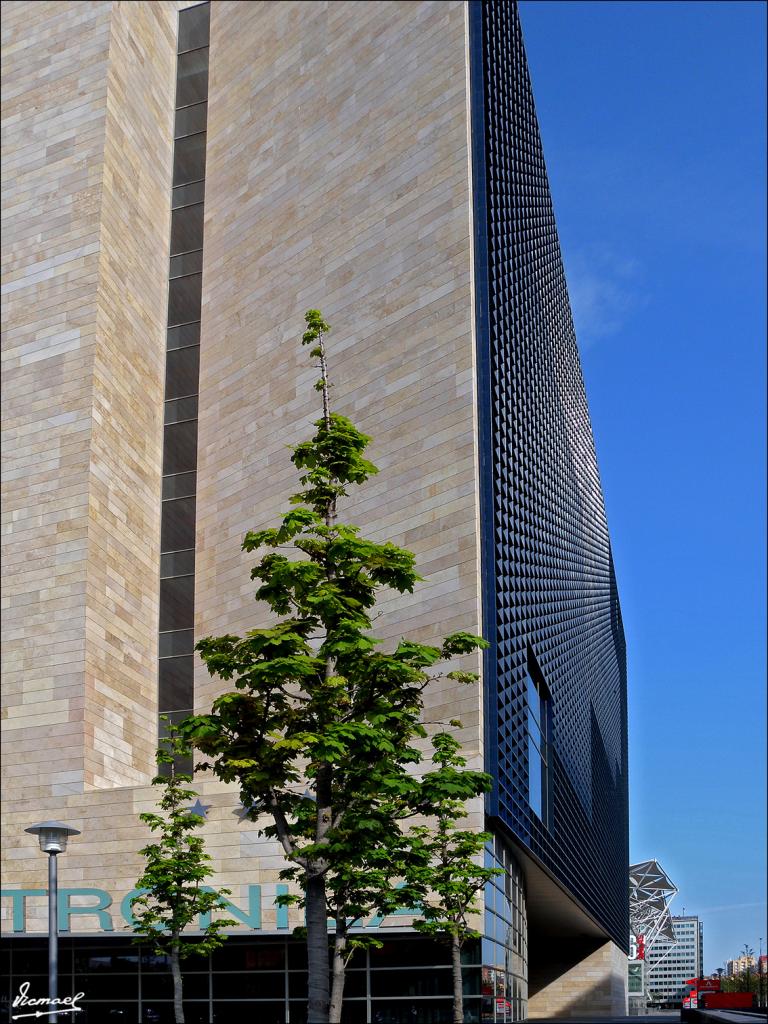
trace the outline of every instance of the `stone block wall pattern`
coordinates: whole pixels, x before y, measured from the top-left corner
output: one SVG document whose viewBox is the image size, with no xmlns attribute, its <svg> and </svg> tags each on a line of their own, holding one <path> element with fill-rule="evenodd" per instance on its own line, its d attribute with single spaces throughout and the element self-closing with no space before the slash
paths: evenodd
<svg viewBox="0 0 768 1024">
<path fill-rule="evenodd" d="M 2 243 L 3 395 L 3 645 L 4 651 L 3 720 L 6 779 L 38 777 L 29 798 L 83 786 L 87 567 L 94 352 L 96 347 L 101 203 L 105 141 L 110 4 L 85 5 L 72 20 L 53 3 L 8 3 L 1 8 L 4 64 L 2 162 L 4 227 Z"/>
<path fill-rule="evenodd" d="M 3 357 L 4 773 L 10 848 L 18 846 L 16 799 L 25 825 L 31 808 L 91 789 L 111 788 L 149 781 L 155 744 L 157 589 L 161 416 L 176 4 L 3 4 L 4 90 L 3 119 Z"/>
<path fill-rule="evenodd" d="M 465 11 L 462 3 L 212 4 L 211 18 L 197 500 L 196 635 L 243 631 L 267 622 L 267 609 L 253 603 L 249 569 L 255 559 L 238 550 L 245 531 L 273 524 L 298 486 L 288 446 L 309 434 L 321 411 L 307 350 L 300 347 L 304 310 L 320 307 L 333 329 L 328 341 L 333 406 L 374 438 L 369 454 L 381 473 L 340 504 L 340 516 L 358 524 L 374 539 L 391 539 L 415 551 L 424 581 L 413 594 L 386 597 L 374 633 L 390 644 L 405 634 L 430 642 L 456 628 L 479 630 L 477 455 L 475 415 Z M 430 718 L 460 717 L 469 756 L 480 756 L 480 689 L 437 684 L 428 696 Z M 195 685 L 197 706 L 206 707 L 219 685 L 198 665 Z"/>
<path fill-rule="evenodd" d="M 627 956 L 614 942 L 603 943 L 572 943 L 553 944 L 548 951 L 547 964 L 542 964 L 529 980 L 528 1019 L 579 1019 L 626 1015 L 627 1011 Z"/>
<path fill-rule="evenodd" d="M 370 433 L 380 474 L 343 511 L 369 535 L 414 548 L 424 580 L 415 594 L 389 598 L 374 628 L 387 644 L 406 634 L 431 641 L 458 627 L 480 630 L 479 565 L 465 13 L 463 4 L 243 4 L 219 0 L 212 4 L 200 358 L 195 609 L 195 638 L 220 631 L 243 631 L 264 622 L 240 545 L 245 530 L 274 522 L 297 484 L 287 447 L 312 429 L 315 374 L 299 344 L 305 309 L 319 304 L 335 328 L 329 340 L 336 407 Z M 74 391 L 88 429 L 76 484 L 82 491 L 81 593 L 51 630 L 58 645 L 71 633 L 81 659 L 68 676 L 75 704 L 54 727 L 36 708 L 27 735 L 16 729 L 5 750 L 13 784 L 6 792 L 4 887 L 40 888 L 43 867 L 23 829 L 32 819 L 61 818 L 83 830 L 60 863 L 61 886 L 95 885 L 113 894 L 113 914 L 137 877 L 145 834 L 135 815 L 150 806 L 156 729 L 162 425 L 177 6 L 136 3 L 88 7 L 104 39 L 99 79 L 102 131 L 94 156 L 92 324 L 92 345 L 78 391 L 59 375 L 44 408 L 47 444 L 56 443 L 46 418 Z M 256 824 L 238 821 L 235 789 L 206 780 L 198 784 L 209 811 L 205 834 L 220 883 L 244 899 L 249 885 L 263 885 L 263 929 L 277 926 L 271 900 L 283 861 L 277 846 L 258 837 Z M 441 682 L 430 691 L 430 718 L 462 717 L 467 752 L 474 767 L 482 766 L 481 689 Z M 36 591 L 18 611 L 16 642 L 29 694 L 31 665 L 37 663 Z M 50 29 L 52 10 L 20 3 L 14 31 L 27 44 Z M 62 9 L 60 41 L 75 68 L 83 41 Z M 197 666 L 195 706 L 206 709 L 221 687 Z M 35 462 L 17 466 L 33 515 L 39 514 Z M 45 931 L 45 899 L 29 897 L 27 919 L 31 931 Z M 78 930 L 97 933 L 97 915 L 77 915 Z M 64 472 L 54 465 L 49 476 L 52 493 L 60 496 Z M 146 30 L 158 52 L 136 57 Z M 17 557 L 28 560 L 40 544 L 40 530 Z M 481 800 L 469 819 L 478 829 L 484 823 Z M 41 296 L 31 282 L 29 320 Z M 3 899 L 3 929 L 10 927 L 10 903 Z M 58 762 L 67 735 L 72 757 Z M 45 386 L 38 372 L 28 388 Z"/>
</svg>

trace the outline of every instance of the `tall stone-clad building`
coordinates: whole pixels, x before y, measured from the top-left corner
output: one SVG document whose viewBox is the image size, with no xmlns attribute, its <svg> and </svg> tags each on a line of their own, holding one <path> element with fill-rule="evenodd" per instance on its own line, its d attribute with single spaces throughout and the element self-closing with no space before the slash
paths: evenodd
<svg viewBox="0 0 768 1024">
<path fill-rule="evenodd" d="M 517 11 L 513 3 L 437 0 L 232 2 L 9 0 L 3 6 L 4 88 L 4 758 L 3 954 L 10 999 L 22 981 L 45 994 L 46 863 L 25 826 L 57 818 L 81 830 L 60 860 L 61 994 L 82 991 L 89 1020 L 172 1020 L 168 974 L 152 955 L 129 944 L 131 895 L 146 834 L 136 815 L 151 807 L 158 716 L 207 709 L 219 690 L 192 653 L 200 636 L 247 630 L 268 621 L 254 599 L 242 534 L 273 522 L 297 484 L 286 451 L 317 416 L 306 357 L 297 342 L 305 309 L 319 306 L 334 327 L 330 346 L 335 406 L 371 435 L 379 474 L 344 510 L 369 535 L 414 549 L 424 581 L 414 594 L 388 598 L 375 628 L 389 643 L 406 634 L 428 642 L 458 627 L 484 633 L 492 643 L 485 655 L 465 659 L 483 678 L 475 687 L 438 684 L 428 694 L 429 721 L 458 717 L 469 763 L 493 774 L 494 790 L 471 807 L 471 822 L 496 836 L 487 856 L 507 869 L 488 890 L 465 968 L 467 1021 L 606 1014 L 624 1010 L 628 943 L 626 681 L 623 632 L 596 457 Z M 290 938 L 295 916 L 275 906 L 283 858 L 240 808 L 235 790 L 207 778 L 199 783 L 207 843 L 239 924 L 222 953 L 188 965 L 188 1021 L 304 1022 L 302 947 Z M 413 932 L 407 912 L 368 923 L 385 945 L 351 963 L 346 1021 L 450 1020 L 450 973 L 443 950 Z"/>
</svg>

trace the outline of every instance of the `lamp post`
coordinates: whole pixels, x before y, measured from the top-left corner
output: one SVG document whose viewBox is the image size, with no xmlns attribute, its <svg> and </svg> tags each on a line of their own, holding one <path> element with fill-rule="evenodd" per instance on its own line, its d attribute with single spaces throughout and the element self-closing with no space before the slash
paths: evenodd
<svg viewBox="0 0 768 1024">
<path fill-rule="evenodd" d="M 56 1024 L 58 1017 L 55 1000 L 58 996 L 58 931 L 57 908 L 58 901 L 57 870 L 57 854 L 65 852 L 68 837 L 81 834 L 79 830 L 57 821 L 47 821 L 29 827 L 24 831 L 38 836 L 40 849 L 48 855 L 48 924 L 49 954 L 48 959 L 49 997 L 52 1013 L 47 1015 L 49 1020 Z"/>
</svg>

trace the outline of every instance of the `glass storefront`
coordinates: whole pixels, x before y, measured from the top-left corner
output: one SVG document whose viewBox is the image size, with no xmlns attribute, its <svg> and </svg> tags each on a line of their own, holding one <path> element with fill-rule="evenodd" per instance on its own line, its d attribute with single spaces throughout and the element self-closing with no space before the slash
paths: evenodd
<svg viewBox="0 0 768 1024">
<path fill-rule="evenodd" d="M 183 967 L 186 1024 L 228 1024 L 240 1020 L 252 1020 L 262 1024 L 306 1024 L 306 956 L 304 944 L 296 940 L 232 936 L 213 956 L 188 958 Z M 166 958 L 156 956 L 146 947 L 134 945 L 129 938 L 94 938 L 61 938 L 59 994 L 63 996 L 84 992 L 78 1024 L 173 1024 L 172 982 Z M 411 935 L 386 938 L 381 949 L 357 953 L 348 970 L 345 997 L 344 1024 L 448 1024 L 452 1019 L 450 951 L 439 943 Z M 4 990 L 0 1020 L 10 1021 L 10 1004 L 23 982 L 30 982 L 29 996 L 47 996 L 47 940 L 18 937 L 2 941 Z M 476 941 L 465 949 L 463 974 L 466 1022 L 479 1024 L 481 1003 L 479 945 Z"/>
<path fill-rule="evenodd" d="M 229 1024 L 235 1020 L 254 1019 L 260 1024 L 306 1024 L 306 950 L 301 940 L 273 936 L 233 935 L 213 955 L 186 959 L 183 969 L 186 1024 Z M 486 865 L 505 869 L 487 884 L 482 940 L 467 943 L 463 951 L 464 1021 L 468 1024 L 504 1024 L 527 1019 L 527 920 L 523 875 L 508 845 L 498 837 L 486 848 Z M 449 1024 L 452 1020 L 452 976 L 448 946 L 411 932 L 378 936 L 383 947 L 357 953 L 348 968 L 345 995 L 344 1024 Z M 61 937 L 59 996 L 83 992 L 79 1024 L 173 1024 L 172 982 L 166 958 L 155 956 L 147 946 L 134 945 L 129 936 Z M 0 942 L 4 988 L 0 995 L 0 1022 L 11 1020 L 11 1002 L 22 984 L 28 981 L 30 997 L 47 996 L 47 941 L 44 936 L 16 936 Z"/>
<path fill-rule="evenodd" d="M 481 944 L 482 971 L 481 976 L 481 991 L 482 995 L 481 1018 L 483 1022 L 509 1022 L 527 1019 L 527 917 L 523 874 L 509 847 L 502 838 L 496 836 L 486 849 L 485 866 L 503 868 L 505 872 L 492 878 L 486 886 L 485 901 L 484 935 Z"/>
</svg>

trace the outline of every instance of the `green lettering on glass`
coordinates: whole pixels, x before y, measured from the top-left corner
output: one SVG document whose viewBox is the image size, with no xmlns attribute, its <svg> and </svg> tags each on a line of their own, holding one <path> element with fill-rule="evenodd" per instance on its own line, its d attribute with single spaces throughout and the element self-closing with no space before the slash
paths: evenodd
<svg viewBox="0 0 768 1024">
<path fill-rule="evenodd" d="M 91 888 L 73 888 L 71 889 L 61 889 L 58 894 L 58 906 L 57 911 L 60 932 L 70 932 L 70 916 L 76 914 L 98 917 L 100 930 L 110 932 L 114 930 L 111 915 L 107 912 L 113 901 L 109 893 L 99 889 Z M 96 905 L 78 906 L 70 906 L 69 899 L 73 896 L 84 896 L 95 897 L 97 901 Z"/>
<path fill-rule="evenodd" d="M 248 885 L 248 892 L 249 908 L 247 912 L 241 910 L 230 901 L 222 897 L 219 904 L 227 913 L 232 915 L 254 930 L 261 930 L 261 887 L 257 885 Z M 207 913 L 199 916 L 199 927 L 204 930 L 211 924 L 211 914 Z M 205 891 L 213 891 L 210 887 L 202 886 Z"/>
<path fill-rule="evenodd" d="M 47 890 L 43 889 L 2 889 L 0 892 L 0 897 L 7 897 L 11 899 L 13 904 L 12 911 L 12 929 L 14 933 L 25 931 L 25 913 L 26 909 L 25 902 L 27 896 L 43 896 L 47 894 Z"/>
<path fill-rule="evenodd" d="M 232 914 L 236 918 L 237 918 L 254 930 L 261 930 L 261 885 L 248 885 L 248 894 L 249 908 L 247 913 L 241 910 L 230 901 L 226 899 L 222 899 L 222 904 L 228 914 Z"/>
<path fill-rule="evenodd" d="M 289 929 L 289 912 L 288 907 L 284 906 L 276 905 L 276 929 Z M 276 884 L 276 895 L 284 895 L 288 893 L 289 887 L 284 884 Z"/>
<path fill-rule="evenodd" d="M 135 927 L 136 922 L 132 914 L 132 903 L 138 897 L 150 891 L 146 889 L 141 888 L 131 890 L 122 900 L 120 906 L 120 911 L 123 918 L 131 928 Z"/>
<path fill-rule="evenodd" d="M 111 914 L 107 911 L 113 901 L 111 895 L 106 891 L 94 888 L 61 889 L 58 896 L 58 914 L 59 926 L 62 932 L 70 932 L 69 920 L 72 914 L 97 916 L 101 931 L 110 932 L 114 930 Z M 222 899 L 221 907 L 253 930 L 261 930 L 261 886 L 251 884 L 248 888 L 248 911 L 242 910 L 226 899 Z M 26 929 L 26 897 L 47 896 L 47 889 L 1 889 L 0 896 L 12 899 L 12 929 L 14 933 L 24 933 Z M 143 889 L 133 889 L 120 902 L 120 912 L 128 927 L 135 927 L 132 909 L 132 901 L 149 890 Z M 289 908 L 276 905 L 276 929 L 289 930 Z M 73 896 L 89 896 L 96 898 L 97 903 L 85 906 L 70 906 L 69 899 Z M 410 915 L 419 912 L 419 907 L 411 908 L 403 907 L 393 912 L 392 916 Z M 383 917 L 376 915 L 368 921 L 366 928 L 379 928 L 383 922 Z M 204 930 L 212 920 L 209 914 L 199 916 L 199 927 Z M 276 895 L 288 894 L 289 887 L 284 884 L 276 884 Z"/>
</svg>

